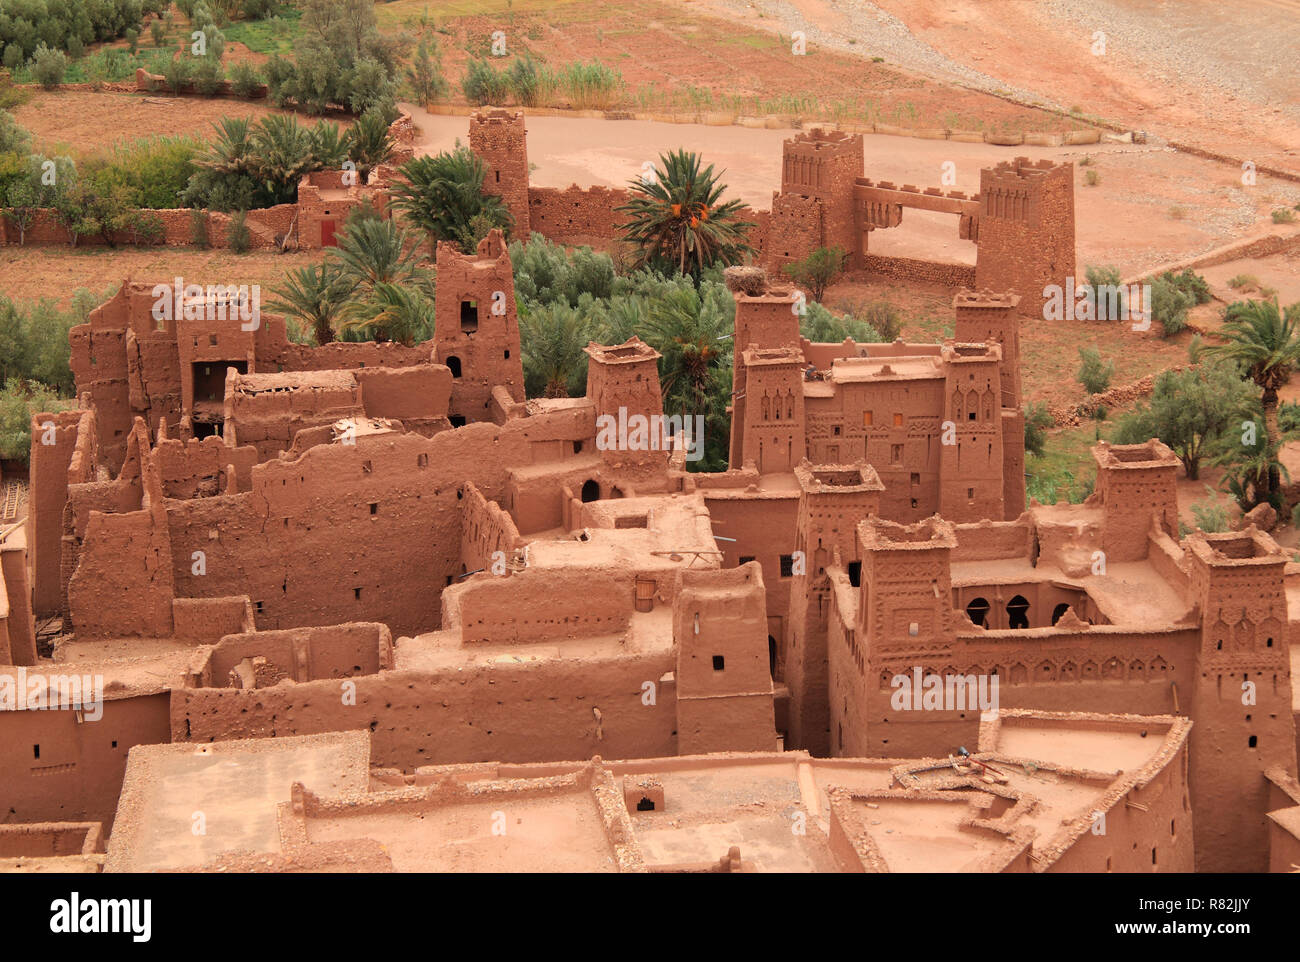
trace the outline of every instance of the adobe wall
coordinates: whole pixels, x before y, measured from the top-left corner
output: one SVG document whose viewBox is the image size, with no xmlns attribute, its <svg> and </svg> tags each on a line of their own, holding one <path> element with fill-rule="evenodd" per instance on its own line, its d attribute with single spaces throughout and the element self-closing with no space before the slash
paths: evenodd
<svg viewBox="0 0 1300 962">
<path fill-rule="evenodd" d="M 5 540 L 0 542 L 0 664 L 33 665 L 37 660 L 35 627 L 31 606 L 31 588 L 28 578 L 28 563 L 25 537 L 20 529 L 9 533 Z"/>
<path fill-rule="evenodd" d="M 179 597 L 250 596 L 260 630 L 369 620 L 384 622 L 398 635 L 436 628 L 441 622 L 441 592 L 462 571 L 463 487 L 469 480 L 489 499 L 504 502 L 510 467 L 532 463 L 531 442 L 556 430 L 556 417 L 519 418 L 502 427 L 480 424 L 426 438 L 413 433 L 357 437 L 355 444 L 316 445 L 294 461 L 271 461 L 253 468 L 250 492 L 168 504 L 168 525 L 173 546 L 176 592 Z M 206 553 L 206 574 L 192 574 L 191 554 L 198 549 Z M 86 548 L 98 552 L 88 537 Z"/>
<path fill-rule="evenodd" d="M 172 692 L 172 732 L 174 742 L 311 734 L 344 730 L 371 730 L 371 764 L 401 768 L 499 759 L 510 762 L 558 761 L 600 755 L 642 759 L 676 754 L 676 700 L 672 685 L 658 682 L 675 667 L 671 651 L 661 655 L 564 659 L 514 663 L 507 661 L 460 666 L 442 672 L 396 671 L 356 677 L 356 705 L 343 705 L 337 679 L 243 692 L 237 689 L 187 688 Z M 659 685 L 654 705 L 642 704 L 642 684 L 648 680 Z"/>
<path fill-rule="evenodd" d="M 784 636 L 789 609 L 791 575 L 782 575 L 782 556 L 791 556 L 794 550 L 799 501 L 799 491 L 765 493 L 705 488 L 703 492 L 716 535 L 731 540 L 717 540 L 723 568 L 738 567 L 743 561 L 756 560 L 762 568 L 769 633 L 774 640 Z"/>
<path fill-rule="evenodd" d="M 957 544 L 951 556 L 953 562 L 981 561 L 1014 558 L 1030 559 L 1034 550 L 1035 530 L 1031 517 L 1028 513 L 1022 513 L 1015 521 L 999 522 L 989 520 L 955 525 Z"/>
<path fill-rule="evenodd" d="M 132 637 L 163 637 L 172 634 L 172 555 L 165 526 L 159 528 L 148 510 L 122 514 L 91 512 L 84 537 L 96 546 L 93 552 L 82 551 L 77 568 L 68 585 L 68 602 L 75 630 L 79 638 Z M 183 561 L 188 568 L 190 562 L 187 554 Z"/>
<path fill-rule="evenodd" d="M 422 363 L 417 366 L 395 368 L 369 367 L 354 369 L 352 375 L 361 387 L 362 406 L 367 417 L 400 420 L 411 431 L 443 421 L 447 415 L 452 388 L 452 375 L 444 365 Z"/>
<path fill-rule="evenodd" d="M 752 561 L 735 569 L 700 571 L 684 569 L 678 573 L 672 632 L 676 649 L 676 678 L 679 751 L 687 755 L 717 751 L 770 751 L 775 745 L 773 686 L 769 672 L 765 596 L 761 567 Z"/>
<path fill-rule="evenodd" d="M 500 551 L 506 560 L 511 559 L 515 550 L 524 544 L 512 517 L 496 502 L 485 499 L 472 482 L 467 482 L 464 490 L 462 526 L 461 556 L 462 564 L 468 572 L 489 566 L 494 562 L 493 555 Z"/>
<path fill-rule="evenodd" d="M 521 644 L 564 641 L 573 639 L 623 635 L 628 629 L 633 605 L 635 571 L 570 568 L 527 568 L 503 576 L 483 575 L 455 586 L 444 610 L 444 627 L 454 622 L 461 628 L 463 644 Z M 456 616 L 453 622 L 447 616 L 454 611 Z"/>
<path fill-rule="evenodd" d="M 73 710 L 0 711 L 0 771 L 5 772 L 5 805 L 9 820 L 24 822 L 59 821 L 99 821 L 110 832 L 115 815 L 129 751 L 134 745 L 170 742 L 169 697 L 167 693 L 104 701 L 101 719 L 79 723 Z"/>
<path fill-rule="evenodd" d="M 178 640 L 199 644 L 215 644 L 224 636 L 253 630 L 254 623 L 252 605 L 247 596 L 236 596 L 225 598 L 176 598 L 173 602 L 174 637 Z"/>
<path fill-rule="evenodd" d="M 158 464 L 165 497 L 180 499 L 207 497 L 222 493 L 227 470 L 233 471 L 240 490 L 248 490 L 252 466 L 260 460 L 255 446 L 232 446 L 220 437 L 210 436 L 202 439 L 192 438 L 184 441 L 170 438 L 163 438 L 156 441 L 153 452 Z"/>
<path fill-rule="evenodd" d="M 392 666 L 392 636 L 385 625 L 372 623 L 355 623 L 264 632 L 249 631 L 225 636 L 212 648 L 200 674 L 204 686 L 218 689 L 234 687 L 229 676 L 242 661 L 258 657 L 265 658 L 279 679 L 288 678 L 298 683 L 370 675 Z"/>
<path fill-rule="evenodd" d="M 616 208 L 627 204 L 631 196 L 627 190 L 600 186 L 581 188 L 575 184 L 563 189 L 534 187 L 528 188 L 529 227 L 556 243 L 573 244 L 593 241 L 612 241 L 621 237 L 620 225 L 626 221 L 628 215 L 617 212 Z"/>
<path fill-rule="evenodd" d="M 23 245 L 30 247 L 64 247 L 87 248 L 120 247 L 194 247 L 193 213 L 191 208 L 167 209 L 140 208 L 135 213 L 158 222 L 162 232 L 156 240 L 135 239 L 130 231 L 108 231 L 112 244 L 100 233 L 78 236 L 74 246 L 67 229 L 60 221 L 56 210 L 52 208 L 37 208 L 31 224 L 21 236 Z M 249 211 L 245 222 L 249 229 L 249 249 L 275 250 L 275 234 L 287 231 L 298 205 L 280 205 L 276 207 Z M 205 211 L 208 245 L 213 248 L 225 248 L 229 246 L 230 215 L 215 211 Z M 0 243 L 17 246 L 20 240 L 20 231 L 10 218 L 5 217 L 4 231 L 0 231 Z"/>
<path fill-rule="evenodd" d="M 289 449 L 297 432 L 307 428 L 329 425 L 343 418 L 354 418 L 363 414 L 360 386 L 349 372 L 313 372 L 301 375 L 240 375 L 230 370 L 225 385 L 225 427 L 222 435 L 232 445 L 250 445 L 256 450 L 259 461 L 266 461 Z"/>
<path fill-rule="evenodd" d="M 84 449 L 94 443 L 95 417 L 90 411 L 75 410 L 56 413 L 39 413 L 32 416 L 27 530 L 31 572 L 32 606 L 36 616 L 52 615 L 63 610 L 60 573 L 62 552 L 63 514 L 68 495 L 68 485 L 93 468 L 93 448 L 89 453 Z M 77 471 L 70 472 L 75 449 L 79 447 L 79 439 L 83 450 Z M 54 424 L 53 431 L 48 434 L 43 424 Z M 88 453 L 92 455 L 88 464 L 85 457 Z M 48 438 L 53 444 L 43 443 Z"/>
</svg>

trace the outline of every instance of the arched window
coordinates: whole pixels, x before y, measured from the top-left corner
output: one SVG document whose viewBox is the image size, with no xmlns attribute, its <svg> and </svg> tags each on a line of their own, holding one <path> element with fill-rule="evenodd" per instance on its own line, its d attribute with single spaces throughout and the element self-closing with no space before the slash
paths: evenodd
<svg viewBox="0 0 1300 962">
<path fill-rule="evenodd" d="M 990 603 L 983 597 L 977 597 L 970 602 L 965 609 L 971 621 L 977 626 L 988 628 L 986 617 L 990 609 Z"/>
<path fill-rule="evenodd" d="M 1009 628 L 1016 629 L 1024 629 L 1029 627 L 1028 612 L 1030 605 L 1027 599 L 1020 595 L 1015 595 L 1008 603 L 1006 607 Z"/>
</svg>

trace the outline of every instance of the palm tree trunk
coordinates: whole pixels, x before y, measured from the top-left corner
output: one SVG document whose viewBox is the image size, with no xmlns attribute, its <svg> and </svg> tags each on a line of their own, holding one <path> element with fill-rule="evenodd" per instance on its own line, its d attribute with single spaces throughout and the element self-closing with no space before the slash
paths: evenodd
<svg viewBox="0 0 1300 962">
<path fill-rule="evenodd" d="M 1275 389 L 1265 387 L 1261 400 L 1270 463 L 1268 471 L 1267 486 L 1267 495 L 1271 502 L 1280 488 L 1280 474 L 1276 459 L 1280 456 L 1279 445 L 1280 434 L 1278 422 L 1278 395 Z"/>
</svg>

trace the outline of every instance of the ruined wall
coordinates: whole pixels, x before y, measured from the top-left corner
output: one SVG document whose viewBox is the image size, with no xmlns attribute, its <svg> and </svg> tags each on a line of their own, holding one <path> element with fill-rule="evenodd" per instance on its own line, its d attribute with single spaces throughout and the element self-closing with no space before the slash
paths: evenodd
<svg viewBox="0 0 1300 962">
<path fill-rule="evenodd" d="M 504 559 L 509 560 L 517 548 L 522 546 L 523 541 L 511 516 L 495 502 L 486 499 L 471 482 L 466 484 L 462 507 L 463 511 L 461 553 L 462 565 L 469 571 L 491 566 L 494 553 L 502 552 Z"/>
<path fill-rule="evenodd" d="M 311 734 L 343 730 L 370 730 L 372 765 L 400 768 L 490 760 L 513 762 L 559 761 L 593 756 L 647 758 L 676 755 L 676 699 L 672 684 L 659 684 L 655 705 L 642 704 L 642 682 L 656 682 L 673 669 L 673 655 L 564 659 L 522 663 L 500 662 L 462 666 L 442 672 L 399 671 L 356 677 L 356 706 L 341 704 L 338 681 L 330 680 L 245 692 L 235 689 L 177 689 L 172 696 L 172 740 L 191 741 Z"/>
<path fill-rule="evenodd" d="M 288 678 L 298 683 L 370 675 L 392 666 L 392 639 L 387 627 L 381 624 L 354 623 L 319 627 L 260 632 L 249 631 L 224 637 L 213 648 L 201 673 L 205 688 L 233 688 L 231 673 L 246 659 L 265 658 L 278 678 Z"/>
<path fill-rule="evenodd" d="M 41 413 L 33 415 L 31 426 L 30 482 L 28 508 L 28 550 L 32 575 L 32 609 L 37 616 L 52 615 L 62 610 L 61 567 L 64 506 L 67 501 L 69 483 L 80 478 L 71 477 L 93 470 L 93 446 L 89 452 L 83 449 L 94 444 L 95 420 L 92 412 L 76 410 L 53 414 Z M 79 440 L 84 453 L 75 472 L 69 471 Z"/>
<path fill-rule="evenodd" d="M 247 490 L 253 465 L 258 462 L 258 452 L 254 446 L 233 447 L 220 437 L 211 436 L 201 439 L 182 440 L 165 438 L 156 441 L 153 454 L 158 464 L 165 497 L 183 499 L 213 496 L 222 492 L 224 479 L 228 469 L 233 471 L 240 489 Z"/>
<path fill-rule="evenodd" d="M 224 636 L 253 630 L 254 621 L 251 602 L 246 595 L 223 598 L 176 598 L 173 602 L 174 637 L 179 640 L 197 643 L 215 644 Z"/>
<path fill-rule="evenodd" d="M 567 639 L 622 635 L 628 629 L 634 598 L 635 572 L 628 570 L 574 569 L 527 569 L 502 576 L 482 574 L 453 589 L 455 601 L 449 600 L 444 615 L 455 609 L 464 644 L 520 644 L 563 641 Z"/>
<path fill-rule="evenodd" d="M 343 418 L 354 418 L 363 414 L 361 389 L 351 373 L 342 371 L 328 372 L 300 372 L 292 374 L 242 375 L 231 373 L 226 381 L 224 438 L 232 445 L 250 445 L 256 450 L 259 462 L 272 459 L 289 449 L 297 432 L 307 428 L 329 425 Z"/>
<path fill-rule="evenodd" d="M 426 438 L 413 433 L 359 436 L 354 445 L 326 444 L 311 448 L 295 461 L 273 461 L 254 467 L 250 492 L 167 504 L 175 562 L 173 571 L 178 597 L 250 596 L 260 630 L 369 620 L 384 623 L 399 635 L 434 629 L 441 624 L 441 592 L 461 570 L 463 484 L 473 482 L 487 499 L 504 501 L 510 466 L 531 464 L 531 438 L 555 431 L 553 418 L 523 418 L 503 426 L 475 425 Z M 206 574 L 194 576 L 190 557 L 195 550 L 205 551 Z M 86 550 L 99 551 L 87 537 Z"/>
</svg>

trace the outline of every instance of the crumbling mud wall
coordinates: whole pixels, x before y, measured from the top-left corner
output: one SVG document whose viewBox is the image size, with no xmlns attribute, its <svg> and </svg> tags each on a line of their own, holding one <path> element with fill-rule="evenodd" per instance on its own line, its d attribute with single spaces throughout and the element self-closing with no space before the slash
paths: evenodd
<svg viewBox="0 0 1300 962">
<path fill-rule="evenodd" d="M 400 670 L 355 678 L 355 704 L 343 704 L 339 680 L 317 681 L 246 691 L 229 688 L 184 688 L 172 692 L 172 740 L 197 741 L 310 734 L 344 730 L 370 730 L 373 765 L 403 768 L 491 759 L 520 762 L 553 761 L 602 755 L 636 758 L 676 755 L 676 700 L 673 686 L 659 681 L 674 669 L 672 653 L 660 655 L 560 659 L 535 662 L 500 659 L 487 664 L 465 664 L 438 673 Z M 643 704 L 643 685 L 646 681 L 658 685 L 654 704 Z"/>
</svg>

